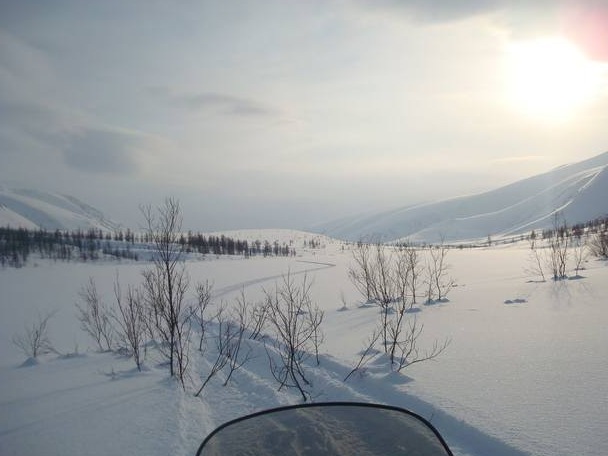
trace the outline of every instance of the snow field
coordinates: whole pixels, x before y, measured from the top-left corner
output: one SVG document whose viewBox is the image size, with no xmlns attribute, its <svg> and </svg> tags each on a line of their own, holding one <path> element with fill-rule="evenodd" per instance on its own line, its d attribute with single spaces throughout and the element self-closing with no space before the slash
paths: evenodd
<svg viewBox="0 0 608 456">
<path fill-rule="evenodd" d="M 532 282 L 524 271 L 529 250 L 525 244 L 497 248 L 449 251 L 448 261 L 457 284 L 444 304 L 420 305 L 416 316 L 425 326 L 422 345 L 449 338 L 450 346 L 437 360 L 406 368 L 402 374 L 391 373 L 381 358 L 343 383 L 378 316 L 378 307 L 360 307 L 361 298 L 348 280 L 349 247 L 328 240 L 321 249 L 298 249 L 298 258 L 211 259 L 186 263 L 192 284 L 209 279 L 214 284 L 215 302 L 231 302 L 244 286 L 247 298 L 252 301 L 262 298 L 262 287 L 270 288 L 289 270 L 298 280 L 304 272 L 313 280 L 312 297 L 325 312 L 321 366 L 308 363 L 314 401 L 346 400 L 380 402 L 409 408 L 430 420 L 443 434 L 456 455 L 605 455 L 608 451 L 608 367 L 605 362 L 608 351 L 608 311 L 603 301 L 608 291 L 608 269 L 603 261 L 589 260 L 583 279 L 544 283 Z M 79 329 L 74 310 L 79 288 L 92 276 L 107 302 L 112 300 L 112 284 L 117 272 L 122 283 L 139 283 L 143 263 L 71 264 L 42 262 L 37 266 L 0 271 L 0 455 L 51 454 L 194 454 L 202 439 L 217 425 L 247 413 L 300 401 L 299 395 L 289 390 L 279 390 L 268 370 L 268 359 L 262 344 L 252 342 L 254 358 L 236 373 L 225 388 L 221 374 L 207 385 L 200 398 L 193 397 L 213 362 L 212 343 L 204 357 L 197 353 L 193 344 L 191 357 L 192 379 L 185 392 L 171 379 L 152 352 L 144 372 L 137 372 L 132 361 L 113 353 L 93 353 L 91 340 Z M 47 309 L 58 311 L 51 321 L 51 337 L 57 349 L 72 356 L 49 355 L 30 366 L 18 367 L 25 360 L 9 339 L 38 313 Z M 348 308 L 340 312 L 344 299 Z"/>
</svg>

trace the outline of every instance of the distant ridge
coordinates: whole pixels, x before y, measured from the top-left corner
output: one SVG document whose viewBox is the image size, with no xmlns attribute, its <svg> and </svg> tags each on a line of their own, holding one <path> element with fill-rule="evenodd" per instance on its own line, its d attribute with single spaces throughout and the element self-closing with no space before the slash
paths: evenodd
<svg viewBox="0 0 608 456">
<path fill-rule="evenodd" d="M 81 229 L 86 230 L 91 228 L 112 231 L 120 228 L 119 224 L 106 218 L 102 212 L 72 196 L 52 193 L 29 189 L 9 189 L 0 185 L 0 226 L 4 227 L 54 230 L 72 230 Z"/>
<path fill-rule="evenodd" d="M 310 230 L 340 239 L 355 241 L 364 238 L 378 238 L 384 241 L 392 241 L 406 238 L 416 242 L 436 242 L 442 238 L 448 241 L 464 241 L 493 236 L 511 235 L 551 226 L 554 213 L 560 212 L 568 224 L 583 222 L 608 214 L 608 151 L 590 159 L 556 168 L 548 172 L 524 179 L 488 192 L 431 203 L 385 211 L 370 215 L 346 218 L 314 226 Z"/>
</svg>

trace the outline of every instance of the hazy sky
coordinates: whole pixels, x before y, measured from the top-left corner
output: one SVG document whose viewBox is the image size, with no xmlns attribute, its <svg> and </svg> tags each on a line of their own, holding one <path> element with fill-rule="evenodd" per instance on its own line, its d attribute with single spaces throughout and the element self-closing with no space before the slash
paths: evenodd
<svg viewBox="0 0 608 456">
<path fill-rule="evenodd" d="M 301 227 L 350 214 L 393 207 L 486 190 L 570 162 L 608 151 L 608 2 L 466 0 L 220 1 L 153 0 L 69 1 L 0 1 L 0 184 L 66 193 L 79 197 L 130 227 L 141 221 L 137 205 L 160 203 L 165 196 L 178 197 L 183 205 L 186 227 L 203 230 L 264 227 Z"/>
</svg>

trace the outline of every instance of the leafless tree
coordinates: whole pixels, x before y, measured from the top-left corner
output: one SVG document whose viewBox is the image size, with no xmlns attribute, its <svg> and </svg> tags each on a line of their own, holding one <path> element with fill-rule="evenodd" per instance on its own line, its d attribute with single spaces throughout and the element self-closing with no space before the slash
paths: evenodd
<svg viewBox="0 0 608 456">
<path fill-rule="evenodd" d="M 410 291 L 413 305 L 417 303 L 417 295 L 419 284 L 423 270 L 419 250 L 413 245 L 405 242 L 400 248 L 399 256 L 400 268 L 407 270 L 407 276 L 409 279 L 408 287 Z"/>
<path fill-rule="evenodd" d="M 448 248 L 442 239 L 440 245 L 429 247 L 429 281 L 433 282 L 433 288 L 437 295 L 437 300 L 441 301 L 445 299 L 450 290 L 454 287 L 454 280 L 448 274 L 449 265 L 447 262 Z"/>
<path fill-rule="evenodd" d="M 252 349 L 244 339 L 249 325 L 249 316 L 248 309 L 249 305 L 246 300 L 244 290 L 242 290 L 241 294 L 237 299 L 235 306 L 231 310 L 231 316 L 230 320 L 226 326 L 225 336 L 226 356 L 228 360 L 227 366 L 228 370 L 224 384 L 225 387 L 230 380 L 234 372 L 247 363 L 252 357 Z"/>
<path fill-rule="evenodd" d="M 408 311 L 412 309 L 412 303 L 408 301 L 405 297 L 399 299 L 395 306 L 394 314 L 387 324 L 388 335 L 386 349 L 392 366 L 395 362 L 395 358 L 403 342 L 403 337 L 404 329 L 406 329 L 406 320 L 411 320 L 406 317 Z M 415 316 L 413 318 L 415 321 Z"/>
<path fill-rule="evenodd" d="M 436 342 L 430 351 L 421 352 L 418 348 L 417 341 L 422 332 L 422 326 L 418 326 L 413 310 L 415 293 L 411 287 L 416 287 L 421 270 L 418 256 L 413 254 L 409 248 L 402 248 L 395 253 L 388 247 L 377 244 L 368 262 L 371 295 L 381 306 L 380 321 L 371 339 L 374 345 L 379 338 L 382 342 L 383 350 L 388 356 L 392 367 L 399 371 L 408 365 L 434 358 L 440 354 L 447 345 Z M 443 245 L 430 254 L 431 259 L 427 264 L 428 276 L 426 282 L 429 287 L 428 300 L 435 296 L 435 290 L 439 289 L 439 296 L 443 299 L 453 285 L 453 280 L 446 275 L 448 266 L 446 262 L 447 250 Z M 351 281 L 353 276 L 362 276 L 356 263 L 352 268 Z M 368 350 L 364 352 L 364 357 L 374 348 L 368 346 Z"/>
<path fill-rule="evenodd" d="M 404 256 L 399 256 L 396 261 L 391 248 L 387 247 L 377 242 L 373 247 L 373 252 L 369 252 L 370 247 L 360 244 L 356 250 L 363 250 L 367 252 L 365 255 L 367 259 L 365 265 L 358 261 L 351 267 L 350 280 L 354 283 L 364 277 L 369 282 L 365 287 L 355 285 L 360 292 L 369 290 L 370 296 L 380 307 L 380 330 L 385 351 L 389 351 L 390 341 L 390 327 L 395 309 L 395 304 L 400 300 L 405 301 L 410 280 L 409 271 L 409 263 Z M 352 255 L 356 258 L 362 258 L 363 254 L 359 253 Z M 367 269 L 366 273 L 361 269 L 365 266 Z"/>
<path fill-rule="evenodd" d="M 394 272 L 394 260 L 392 248 L 384 248 L 386 247 L 378 242 L 375 246 L 372 267 L 371 281 L 372 295 L 384 310 L 390 309 L 392 303 L 398 294 L 398 286 L 395 279 Z"/>
<path fill-rule="evenodd" d="M 203 343 L 205 339 L 206 325 L 206 312 L 211 302 L 213 285 L 208 281 L 203 282 L 199 282 L 196 286 L 197 303 L 196 312 L 196 317 L 198 321 L 200 330 L 199 347 L 198 346 L 199 351 L 203 351 Z"/>
<path fill-rule="evenodd" d="M 424 280 L 426 287 L 426 298 L 425 302 L 428 304 L 433 303 L 436 296 L 435 285 L 435 276 L 436 272 L 431 263 L 427 261 L 425 269 L 426 269 L 426 276 Z"/>
<path fill-rule="evenodd" d="M 145 271 L 143 288 L 151 324 L 148 325 L 155 336 L 160 337 L 160 346 L 169 363 L 170 375 L 178 378 L 183 386 L 188 366 L 188 349 L 191 325 L 192 309 L 185 307 L 184 298 L 189 284 L 189 280 L 183 261 L 183 245 L 179 241 L 182 222 L 181 208 L 178 201 L 168 197 L 162 206 L 158 207 L 155 214 L 149 205 L 141 208 L 146 224 L 146 231 L 154 246 L 153 267 Z"/>
<path fill-rule="evenodd" d="M 141 371 L 145 356 L 144 344 L 146 332 L 146 312 L 141 291 L 130 285 L 127 288 L 126 297 L 123 298 L 120 285 L 117 278 L 114 285 L 114 292 L 117 305 L 117 310 L 112 317 L 116 323 L 118 336 L 123 346 L 134 359 L 137 369 Z"/>
<path fill-rule="evenodd" d="M 575 275 L 579 277 L 579 272 L 584 268 L 584 264 L 587 260 L 589 252 L 588 246 L 586 240 L 582 238 L 578 238 L 574 243 L 572 250 L 574 263 L 574 267 Z"/>
<path fill-rule="evenodd" d="M 256 303 L 249 307 L 249 311 L 250 329 L 249 338 L 254 340 L 258 340 L 263 336 L 263 332 L 266 326 L 267 321 L 268 317 L 269 307 L 267 301 L 262 301 Z"/>
<path fill-rule="evenodd" d="M 351 268 L 351 281 L 357 276 L 360 278 L 363 277 L 369 282 L 364 288 L 369 291 L 371 297 L 380 307 L 382 339 L 385 346 L 388 346 L 388 329 L 389 323 L 393 309 L 393 305 L 399 293 L 399 284 L 398 277 L 395 271 L 395 260 L 393 254 L 393 249 L 386 247 L 380 243 L 375 243 L 371 251 L 366 254 L 367 258 L 367 262 L 364 266 L 368 269 L 365 273 L 362 269 L 363 265 L 356 261 L 355 265 Z M 365 251 L 370 250 L 369 246 L 361 244 L 360 249 Z M 358 287 L 359 291 L 362 291 L 363 287 Z"/>
<path fill-rule="evenodd" d="M 372 292 L 372 274 L 370 253 L 371 249 L 371 245 L 360 240 L 352 251 L 354 266 L 350 267 L 348 273 L 352 282 L 357 289 L 366 299 L 368 303 L 373 299 Z"/>
<path fill-rule="evenodd" d="M 196 398 L 201 394 L 207 385 L 228 363 L 229 359 L 227 354 L 228 348 L 232 333 L 227 328 L 228 322 L 225 316 L 226 307 L 223 302 L 219 307 L 217 312 L 214 318 L 217 322 L 218 330 L 218 334 L 215 340 L 216 355 L 213 364 L 209 370 L 203 383 L 195 395 Z"/>
<path fill-rule="evenodd" d="M 534 276 L 541 276 L 543 282 L 546 280 L 544 272 L 543 264 L 543 260 L 538 246 L 538 242 L 535 235 L 530 237 L 530 251 L 528 263 L 529 265 L 525 272 L 530 274 Z"/>
<path fill-rule="evenodd" d="M 567 266 L 569 251 L 569 237 L 566 222 L 561 218 L 560 214 L 555 214 L 553 225 L 553 234 L 549 241 L 549 248 L 548 252 L 547 263 L 553 275 L 553 280 L 560 280 L 567 277 Z"/>
<path fill-rule="evenodd" d="M 245 336 L 248 329 L 248 323 L 247 302 L 243 299 L 244 295 L 241 295 L 236 304 L 230 311 L 226 311 L 227 307 L 225 304 L 221 304 L 214 318 L 217 324 L 218 332 L 215 347 L 215 357 L 214 362 L 201 386 L 194 396 L 199 396 L 210 381 L 220 372 L 227 369 L 223 386 L 228 384 L 234 372 L 247 363 L 252 357 L 252 351 L 247 342 Z"/>
<path fill-rule="evenodd" d="M 401 331 L 398 339 L 391 354 L 391 366 L 396 371 L 400 371 L 407 367 L 417 363 L 434 359 L 437 357 L 448 347 L 450 340 L 446 339 L 442 342 L 435 340 L 431 348 L 432 349 L 422 350 L 418 347 L 418 341 L 423 329 L 423 325 L 419 325 L 415 316 L 407 321 L 407 325 Z"/>
<path fill-rule="evenodd" d="M 43 315 L 38 314 L 37 320 L 29 326 L 26 326 L 23 333 L 15 334 L 12 338 L 13 344 L 23 351 L 26 356 L 30 358 L 36 358 L 40 355 L 56 352 L 50 340 L 48 325 L 49 320 L 55 315 L 55 312 L 48 312 Z"/>
<path fill-rule="evenodd" d="M 77 311 L 77 319 L 80 321 L 82 330 L 89 334 L 93 338 L 97 344 L 99 351 L 111 351 L 113 348 L 114 336 L 114 329 L 111 322 L 111 311 L 102 301 L 98 293 L 94 279 L 90 277 L 88 282 L 82 288 L 78 293 L 83 304 L 76 303 Z"/>
<path fill-rule="evenodd" d="M 286 387 L 297 388 L 305 402 L 310 398 L 309 388 L 311 384 L 306 375 L 304 363 L 311 355 L 311 351 L 318 353 L 318 344 L 322 339 L 320 335 L 320 327 L 324 314 L 312 301 L 310 292 L 311 284 L 305 275 L 300 285 L 296 283 L 292 275 L 289 273 L 282 278 L 282 283 L 275 285 L 274 291 L 265 290 L 266 300 L 269 307 L 268 319 L 270 325 L 274 331 L 274 348 L 278 356 L 278 361 L 268 352 L 271 373 L 279 384 L 279 389 Z"/>
<path fill-rule="evenodd" d="M 603 230 L 592 234 L 589 240 L 589 248 L 592 255 L 599 258 L 608 259 L 608 230 Z"/>
</svg>

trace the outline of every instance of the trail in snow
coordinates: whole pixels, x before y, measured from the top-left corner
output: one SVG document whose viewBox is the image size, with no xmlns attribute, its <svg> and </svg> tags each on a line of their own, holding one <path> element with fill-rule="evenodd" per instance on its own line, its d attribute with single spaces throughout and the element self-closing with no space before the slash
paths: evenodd
<svg viewBox="0 0 608 456">
<path fill-rule="evenodd" d="M 319 367 L 311 360 L 305 364 L 307 375 L 313 386 L 311 393 L 314 402 L 348 401 L 389 404 L 413 410 L 425 417 L 437 427 L 457 455 L 482 454 L 491 454 L 499 456 L 530 456 L 525 453 L 461 421 L 431 404 L 407 392 L 407 383 L 411 381 L 408 377 L 388 371 L 385 359 L 370 367 L 362 375 L 356 374 L 347 382 L 342 381 L 352 367 L 328 355 L 321 355 Z M 278 386 L 268 372 L 265 359 L 256 359 L 261 362 L 252 361 L 236 373 L 232 382 L 226 387 L 221 386 L 223 378 L 215 379 L 204 391 L 200 405 L 206 407 L 205 436 L 220 424 L 247 414 L 266 409 L 301 402 L 301 397 L 292 390 L 278 390 Z M 198 365 L 205 373 L 205 368 L 202 363 Z M 191 444 L 196 447 L 197 440 Z"/>
<path fill-rule="evenodd" d="M 213 298 L 218 298 L 252 286 L 261 284 L 270 281 L 280 279 L 286 275 L 286 273 L 281 273 L 245 281 L 224 287 L 213 293 Z M 290 270 L 289 273 L 293 276 L 305 274 L 334 267 L 337 265 L 331 263 L 297 260 L 296 263 L 303 263 L 319 265 L 319 267 L 311 268 L 295 271 Z"/>
</svg>

